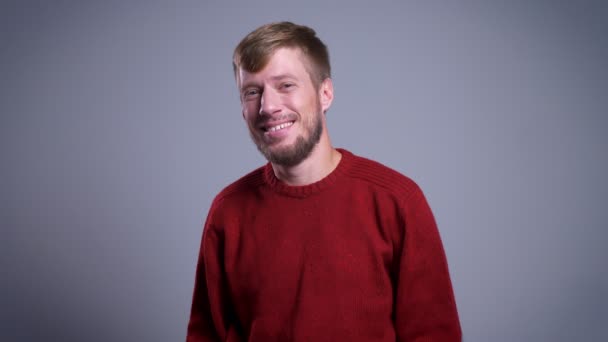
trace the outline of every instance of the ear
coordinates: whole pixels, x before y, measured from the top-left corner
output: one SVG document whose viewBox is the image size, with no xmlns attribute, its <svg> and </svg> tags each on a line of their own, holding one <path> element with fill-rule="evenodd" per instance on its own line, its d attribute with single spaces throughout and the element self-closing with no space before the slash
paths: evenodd
<svg viewBox="0 0 608 342">
<path fill-rule="evenodd" d="M 237 69 L 233 64 L 234 69 L 237 92 L 239 100 L 239 102 L 241 106 L 241 111 L 243 119 L 245 119 L 245 111 L 243 103 L 243 98 L 241 92 L 241 69 L 239 68 Z"/>
<path fill-rule="evenodd" d="M 333 101 L 334 94 L 333 85 L 331 78 L 326 78 L 321 84 L 319 88 L 319 96 L 321 104 L 322 112 L 325 113 L 330 107 Z"/>
<path fill-rule="evenodd" d="M 245 108 L 246 108 L 243 100 L 243 96 L 240 94 L 240 90 L 239 91 L 239 95 L 238 95 L 241 108 L 242 119 L 243 118 L 246 122 L 245 112 Z M 238 88 L 239 90 L 240 88 L 240 87 Z"/>
</svg>

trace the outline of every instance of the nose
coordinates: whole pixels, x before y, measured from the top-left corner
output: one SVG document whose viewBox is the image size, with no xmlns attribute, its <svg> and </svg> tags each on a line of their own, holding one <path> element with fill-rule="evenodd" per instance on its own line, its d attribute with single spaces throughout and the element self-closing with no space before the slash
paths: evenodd
<svg viewBox="0 0 608 342">
<path fill-rule="evenodd" d="M 280 96 L 277 92 L 272 89 L 267 88 L 263 92 L 261 96 L 260 110 L 259 115 L 272 115 L 280 111 Z"/>
</svg>

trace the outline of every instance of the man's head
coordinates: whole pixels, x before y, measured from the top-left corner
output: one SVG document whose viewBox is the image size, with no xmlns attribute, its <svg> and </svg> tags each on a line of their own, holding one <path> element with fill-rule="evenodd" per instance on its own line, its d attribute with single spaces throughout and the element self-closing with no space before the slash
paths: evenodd
<svg viewBox="0 0 608 342">
<path fill-rule="evenodd" d="M 272 163 L 285 166 L 295 166 L 308 157 L 323 137 L 325 122 L 323 114 L 329 107 L 333 99 L 333 87 L 330 77 L 330 70 L 327 49 L 310 28 L 284 22 L 262 26 L 245 37 L 235 50 L 233 64 L 242 106 L 243 117 L 247 123 L 252 139 L 262 154 Z"/>
<path fill-rule="evenodd" d="M 238 82 L 240 81 L 238 77 L 238 70 L 242 69 L 250 73 L 254 73 L 258 72 L 264 68 L 275 51 L 280 48 L 295 48 L 300 50 L 306 58 L 306 66 L 312 80 L 317 88 L 326 78 L 331 78 L 331 70 L 328 50 L 325 44 L 316 36 L 316 32 L 311 28 L 289 22 L 280 22 L 267 24 L 260 27 L 248 34 L 238 45 L 235 49 L 233 57 L 233 69 Z"/>
</svg>

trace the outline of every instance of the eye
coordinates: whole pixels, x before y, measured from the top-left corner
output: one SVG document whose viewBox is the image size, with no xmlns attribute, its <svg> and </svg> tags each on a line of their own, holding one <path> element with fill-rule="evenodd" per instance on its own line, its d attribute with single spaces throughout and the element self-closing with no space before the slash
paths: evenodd
<svg viewBox="0 0 608 342">
<path fill-rule="evenodd" d="M 281 89 L 289 90 L 291 88 L 295 87 L 295 84 L 294 83 L 290 83 L 289 82 L 281 84 Z"/>
<path fill-rule="evenodd" d="M 250 89 L 246 89 L 243 93 L 243 97 L 246 99 L 251 99 L 256 97 L 259 96 L 260 92 L 260 90 L 255 88 L 248 88 Z"/>
</svg>

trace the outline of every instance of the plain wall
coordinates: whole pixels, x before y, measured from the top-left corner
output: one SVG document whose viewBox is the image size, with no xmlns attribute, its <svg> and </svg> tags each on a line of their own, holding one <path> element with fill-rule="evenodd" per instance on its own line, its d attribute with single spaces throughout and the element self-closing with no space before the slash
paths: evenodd
<svg viewBox="0 0 608 342">
<path fill-rule="evenodd" d="M 477 2 L 393 1 L 307 2 L 114 1 L 3 1 L 0 7 L 0 221 L 0 341 L 182 341 L 185 337 L 202 228 L 210 203 L 218 190 L 264 162 L 251 142 L 242 118 L 231 67 L 232 49 L 245 34 L 266 22 L 288 20 L 313 27 L 330 48 L 336 99 L 327 115 L 333 144 L 387 165 L 415 179 L 425 192 L 436 217 L 447 254 L 466 341 L 608 341 L 608 204 L 608 39 L 608 8 L 603 1 L 501 1 Z"/>
</svg>

